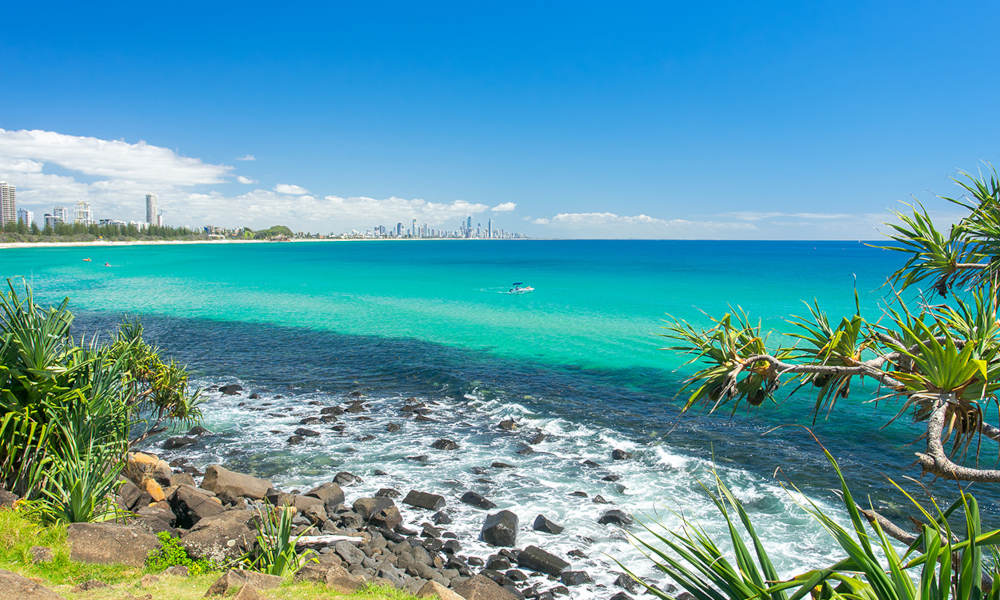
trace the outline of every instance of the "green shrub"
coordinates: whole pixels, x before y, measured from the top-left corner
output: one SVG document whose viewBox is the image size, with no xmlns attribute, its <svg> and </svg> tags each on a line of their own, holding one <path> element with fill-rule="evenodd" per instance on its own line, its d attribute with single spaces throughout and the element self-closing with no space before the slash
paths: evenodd
<svg viewBox="0 0 1000 600">
<path fill-rule="evenodd" d="M 222 566 L 215 561 L 203 558 L 199 559 L 194 559 L 189 556 L 186 550 L 181 544 L 179 539 L 172 536 L 167 532 L 158 532 L 157 536 L 161 544 L 160 549 L 150 553 L 146 562 L 148 569 L 159 572 L 169 567 L 178 565 L 187 567 L 190 575 L 199 575 L 207 572 L 221 570 Z"/>
<path fill-rule="evenodd" d="M 246 556 L 244 561 L 248 568 L 268 574 L 282 576 L 295 573 L 307 562 L 315 560 L 313 551 L 309 550 L 302 553 L 296 552 L 296 544 L 303 534 L 292 538 L 292 520 L 294 511 L 287 506 L 258 509 L 256 542 L 255 549 Z"/>
</svg>

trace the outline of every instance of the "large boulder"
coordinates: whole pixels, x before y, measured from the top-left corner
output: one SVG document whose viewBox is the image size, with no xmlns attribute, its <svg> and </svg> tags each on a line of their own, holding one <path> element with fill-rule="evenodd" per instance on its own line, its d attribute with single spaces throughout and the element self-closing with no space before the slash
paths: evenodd
<svg viewBox="0 0 1000 600">
<path fill-rule="evenodd" d="M 550 553 L 532 545 L 526 548 L 517 554 L 517 562 L 519 566 L 531 570 L 543 573 L 557 577 L 566 569 L 570 566 L 568 562 Z"/>
<path fill-rule="evenodd" d="M 425 583 L 415 595 L 418 597 L 436 597 L 440 600 L 466 600 L 454 591 L 437 582 L 432 580 Z"/>
<path fill-rule="evenodd" d="M 158 538 L 150 532 L 134 527 L 113 523 L 70 523 L 67 528 L 67 537 L 70 547 L 70 558 L 74 561 L 104 564 L 122 564 L 138 567 L 144 566 L 149 552 L 158 549 L 160 545 Z"/>
<path fill-rule="evenodd" d="M 332 482 L 328 482 L 314 488 L 306 492 L 305 495 L 317 498 L 323 501 L 326 507 L 327 512 L 332 514 L 337 505 L 344 504 L 345 498 L 343 490 L 337 483 Z"/>
<path fill-rule="evenodd" d="M 249 571 L 231 569 L 225 573 L 209 587 L 204 596 L 227 596 L 234 590 L 238 590 L 248 584 L 259 589 L 272 589 L 278 587 L 283 581 L 282 577 Z"/>
<path fill-rule="evenodd" d="M 535 531 L 539 531 L 552 534 L 558 534 L 563 531 L 564 527 L 557 524 L 540 514 L 539 513 L 534 521 L 532 527 Z"/>
<path fill-rule="evenodd" d="M 234 472 L 217 465 L 210 465 L 206 469 L 202 483 L 202 487 L 219 495 L 231 498 L 244 497 L 256 499 L 264 499 L 268 489 L 273 487 L 269 481 L 246 474 Z"/>
<path fill-rule="evenodd" d="M 0 570 L 0 598 L 8 599 L 27 600 L 63 600 L 63 597 L 35 582 L 18 574 L 5 570 Z"/>
<path fill-rule="evenodd" d="M 126 476 L 139 487 L 143 489 L 145 480 L 152 479 L 161 485 L 166 486 L 170 485 L 170 479 L 172 471 L 168 463 L 151 454 L 136 452 L 131 452 L 127 454 L 126 466 L 124 470 Z"/>
<path fill-rule="evenodd" d="M 482 575 L 478 574 L 452 587 L 454 591 L 466 600 L 518 600 L 517 596 L 490 579 Z"/>
<path fill-rule="evenodd" d="M 394 503 L 391 499 L 384 497 L 375 497 L 371 498 L 360 498 L 354 502 L 353 507 L 354 511 L 361 515 L 364 520 L 375 525 L 391 530 L 402 523 L 402 517 Z"/>
<path fill-rule="evenodd" d="M 241 556 L 251 548 L 255 540 L 255 535 L 246 524 L 252 515 L 248 510 L 234 510 L 201 519 L 192 529 L 181 536 L 181 543 L 192 558 L 207 558 L 221 562 Z"/>
<path fill-rule="evenodd" d="M 325 580 L 327 587 L 339 593 L 346 594 L 355 592 L 365 587 L 366 583 L 364 579 L 353 574 L 347 571 L 344 567 L 338 565 L 329 567 L 326 573 Z"/>
<path fill-rule="evenodd" d="M 411 490 L 402 501 L 405 504 L 424 509 L 438 511 L 446 505 L 445 497 L 435 494 Z"/>
<path fill-rule="evenodd" d="M 511 511 L 505 510 L 487 516 L 481 531 L 481 538 L 487 543 L 493 546 L 500 546 L 513 547 L 516 542 L 518 523 L 518 516 Z"/>
<path fill-rule="evenodd" d="M 187 485 L 181 485 L 170 495 L 169 502 L 172 510 L 176 517 L 175 524 L 179 528 L 189 529 L 198 523 L 201 519 L 223 513 L 225 509 L 217 498 L 209 492 Z"/>
<path fill-rule="evenodd" d="M 632 525 L 633 519 L 629 514 L 617 509 L 613 509 L 603 512 L 598 521 L 599 524 L 610 524 L 622 526 Z"/>
</svg>

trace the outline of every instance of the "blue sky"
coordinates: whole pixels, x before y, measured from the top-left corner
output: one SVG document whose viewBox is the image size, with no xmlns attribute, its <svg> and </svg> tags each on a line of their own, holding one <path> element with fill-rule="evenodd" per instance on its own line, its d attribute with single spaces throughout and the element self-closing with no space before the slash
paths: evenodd
<svg viewBox="0 0 1000 600">
<path fill-rule="evenodd" d="M 366 3 L 200 4 L 8 5 L 0 45 L 0 177 L 18 185 L 19 203 L 38 212 L 87 198 L 98 216 L 141 217 L 143 193 L 158 192 L 167 224 L 284 224 L 313 231 L 339 231 L 415 219 L 453 226 L 466 214 L 541 237 L 872 238 L 888 211 L 914 196 L 950 216 L 933 195 L 953 192 L 949 177 L 1000 158 L 998 48 L 994 41 L 1000 6 L 995 3 L 738 3 L 696 7 L 691 3 Z"/>
</svg>

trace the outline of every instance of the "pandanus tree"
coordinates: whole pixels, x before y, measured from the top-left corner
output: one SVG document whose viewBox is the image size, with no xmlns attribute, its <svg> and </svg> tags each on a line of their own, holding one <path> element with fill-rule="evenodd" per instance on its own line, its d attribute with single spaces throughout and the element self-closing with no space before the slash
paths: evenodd
<svg viewBox="0 0 1000 600">
<path fill-rule="evenodd" d="M 1000 442 L 997 393 L 1000 388 L 1000 322 L 997 317 L 1000 274 L 1000 181 L 994 169 L 985 176 L 965 175 L 955 182 L 963 189 L 961 198 L 942 198 L 962 210 L 963 217 L 944 231 L 936 225 L 920 202 L 897 214 L 900 222 L 891 224 L 890 239 L 879 247 L 902 254 L 906 260 L 887 280 L 891 297 L 873 321 L 863 314 L 855 291 L 855 313 L 833 319 L 814 301 L 803 316 L 787 318 L 788 331 L 770 338 L 761 325 L 740 309 L 713 320 L 711 327 L 699 328 L 683 320 L 672 320 L 664 335 L 672 340 L 671 349 L 691 353 L 699 367 L 686 383 L 686 410 L 696 406 L 734 411 L 779 400 L 781 388 L 806 386 L 815 390 L 814 416 L 827 413 L 846 400 L 855 380 L 873 380 L 876 399 L 899 398 L 901 407 L 893 419 L 907 413 L 924 425 L 925 448 L 915 456 L 924 472 L 942 478 L 970 482 L 1000 482 L 1000 469 L 984 468 L 978 462 L 982 438 Z"/>
<path fill-rule="evenodd" d="M 20 294 L 8 280 L 9 291 L 0 293 L 0 485 L 41 505 L 48 516 L 61 520 L 90 520 L 107 515 L 112 508 L 108 498 L 116 486 L 128 447 L 163 429 L 163 422 L 173 419 L 192 420 L 198 417 L 198 394 L 189 390 L 186 371 L 171 361 L 164 362 L 157 349 L 144 341 L 140 324 L 126 320 L 106 343 L 73 338 L 70 330 L 74 318 L 65 301 L 46 310 L 35 303 L 30 287 Z"/>
</svg>

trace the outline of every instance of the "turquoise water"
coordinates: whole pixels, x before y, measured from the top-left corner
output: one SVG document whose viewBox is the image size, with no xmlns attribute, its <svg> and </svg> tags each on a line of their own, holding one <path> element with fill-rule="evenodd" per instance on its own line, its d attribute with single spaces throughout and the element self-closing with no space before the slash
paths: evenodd
<svg viewBox="0 0 1000 600">
<path fill-rule="evenodd" d="M 882 284 L 899 257 L 860 243 L 832 242 L 544 241 L 402 241 L 13 249 L 0 252 L 0 274 L 30 279 L 40 300 L 53 302 L 67 295 L 80 317 L 78 332 L 106 329 L 123 313 L 141 314 L 152 338 L 190 367 L 204 387 L 235 381 L 260 394 L 258 401 L 207 393 L 206 422 L 218 435 L 204 446 L 184 451 L 199 463 L 221 461 L 271 477 L 287 486 L 307 486 L 344 469 L 365 475 L 360 491 L 412 486 L 454 495 L 473 488 L 521 515 L 524 543 L 543 543 L 564 553 L 581 548 L 591 557 L 578 566 L 610 573 L 604 554 L 635 557 L 625 538 L 594 523 L 603 507 L 569 495 L 576 490 L 599 495 L 638 515 L 673 509 L 703 520 L 710 532 L 723 532 L 697 483 L 706 479 L 713 460 L 765 529 L 781 568 L 789 573 L 834 557 L 825 535 L 804 516 L 778 482 L 790 479 L 818 502 L 832 503 L 830 473 L 815 445 L 801 429 L 765 433 L 775 425 L 810 424 L 810 396 L 793 397 L 780 407 L 737 415 L 678 417 L 677 391 L 687 371 L 686 358 L 660 348 L 668 342 L 658 335 L 667 313 L 704 324 L 736 303 L 770 328 L 780 328 L 782 317 L 806 311 L 801 301 L 816 298 L 834 315 L 853 312 L 855 284 L 867 313 L 875 315 L 887 291 Z M 893 405 L 875 408 L 861 389 L 829 419 L 815 423 L 815 431 L 841 462 L 857 491 L 891 514 L 901 506 L 884 475 L 918 474 L 911 466 L 915 428 L 904 420 L 882 429 Z M 370 418 L 291 447 L 285 439 L 318 405 L 344 401 L 351 391 L 361 391 L 370 405 Z M 398 434 L 387 438 L 385 424 L 400 421 L 399 405 L 408 395 L 427 400 L 436 416 L 431 424 L 406 423 Z M 568 524 L 570 533 L 557 539 L 536 540 L 529 524 L 539 511 Z M 455 529 L 474 539 L 480 517 L 457 505 Z M 436 437 L 457 438 L 463 451 L 443 457 L 426 449 Z M 494 422 L 507 417 L 522 419 L 525 435 L 498 433 Z M 518 453 L 533 430 L 550 434 L 531 456 Z M 516 473 L 482 473 L 495 459 L 518 465 Z M 524 296 L 506 294 L 512 281 L 525 281 L 537 290 Z M 636 458 L 619 464 L 609 459 L 611 448 L 628 448 Z M 996 513 L 995 497 L 980 490 L 986 512 Z M 579 467 L 584 459 L 600 463 L 600 473 Z M 590 587 L 576 595 L 602 594 Z"/>
</svg>

